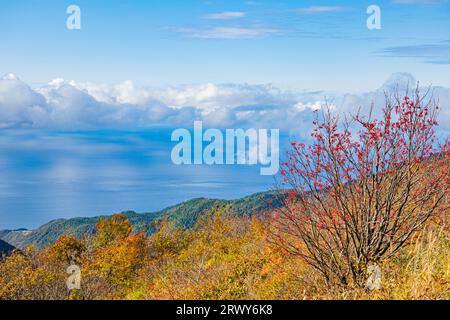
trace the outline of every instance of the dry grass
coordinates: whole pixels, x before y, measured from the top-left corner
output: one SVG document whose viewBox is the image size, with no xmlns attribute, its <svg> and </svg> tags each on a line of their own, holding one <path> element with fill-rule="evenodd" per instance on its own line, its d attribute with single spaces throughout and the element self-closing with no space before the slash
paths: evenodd
<svg viewBox="0 0 450 320">
<path fill-rule="evenodd" d="M 442 218 L 430 221 L 422 231 L 416 234 L 404 248 L 393 258 L 382 265 L 382 290 L 370 291 L 354 288 L 329 287 L 324 282 L 319 273 L 306 266 L 299 258 L 292 257 L 284 259 L 283 263 L 274 268 L 273 272 L 259 283 L 259 290 L 254 298 L 262 299 L 307 300 L 321 299 L 354 300 L 450 300 L 450 250 L 449 213 Z"/>
<path fill-rule="evenodd" d="M 448 225 L 440 225 L 430 224 L 423 231 L 419 233 L 411 240 L 409 245 L 402 249 L 396 257 L 382 266 L 383 274 L 383 288 L 377 291 L 369 292 L 361 290 L 350 290 L 329 294 L 325 294 L 318 298 L 333 299 L 373 299 L 396 300 L 450 300 L 450 241 L 448 229 Z"/>
</svg>

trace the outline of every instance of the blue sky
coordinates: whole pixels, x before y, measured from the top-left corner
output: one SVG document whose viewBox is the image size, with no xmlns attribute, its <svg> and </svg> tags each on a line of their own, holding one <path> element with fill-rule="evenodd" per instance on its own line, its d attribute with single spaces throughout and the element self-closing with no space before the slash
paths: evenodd
<svg viewBox="0 0 450 320">
<path fill-rule="evenodd" d="M 353 91 L 369 90 L 380 85 L 393 72 L 409 72 L 423 82 L 449 86 L 450 52 L 450 3 L 445 0 L 324 1 L 215 1 L 180 0 L 162 1 L 40 1 L 30 0 L 2 1 L 0 3 L 0 29 L 2 33 L 0 48 L 0 70 L 14 73 L 31 85 L 40 85 L 55 78 L 110 83 L 132 80 L 137 84 L 159 86 L 208 82 L 219 83 L 272 83 L 283 88 Z M 72 31 L 65 29 L 66 9 L 69 4 L 77 4 L 81 9 L 82 30 Z M 382 15 L 382 30 L 368 30 L 366 26 L 366 8 L 372 4 L 380 5 Z"/>
<path fill-rule="evenodd" d="M 384 103 L 384 94 L 397 88 L 404 90 L 419 81 L 423 89 L 430 85 L 441 106 L 439 136 L 445 138 L 450 131 L 450 0 L 321 1 L 209 0 L 119 1 L 87 0 L 70 1 L 0 0 L 0 229 L 25 227 L 33 228 L 52 219 L 107 214 L 123 210 L 152 211 L 195 197 L 236 198 L 274 187 L 273 177 L 260 176 L 258 166 L 173 166 L 169 154 L 174 144 L 169 139 L 174 128 L 192 128 L 194 120 L 202 120 L 205 127 L 281 129 L 281 150 L 292 139 L 308 140 L 313 112 L 328 102 L 335 112 L 346 113 Z M 366 8 L 374 3 L 381 8 L 382 30 L 368 30 Z M 66 29 L 67 6 L 77 4 L 81 10 L 81 30 Z"/>
</svg>

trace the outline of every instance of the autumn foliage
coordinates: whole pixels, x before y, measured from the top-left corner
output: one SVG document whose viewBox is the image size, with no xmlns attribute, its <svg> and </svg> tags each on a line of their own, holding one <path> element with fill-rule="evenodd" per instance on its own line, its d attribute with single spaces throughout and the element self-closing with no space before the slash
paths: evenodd
<svg viewBox="0 0 450 320">
<path fill-rule="evenodd" d="M 329 110 L 318 116 L 311 136 L 314 141 L 308 145 L 294 142 L 281 172 L 283 176 L 281 191 L 287 193 L 284 206 L 276 211 L 272 224 L 272 241 L 290 253 L 297 255 L 321 273 L 328 284 L 351 285 L 364 287 L 368 276 L 368 266 L 379 264 L 395 255 L 415 233 L 422 228 L 427 220 L 448 207 L 449 159 L 446 149 L 448 145 L 439 146 L 434 130 L 439 107 L 431 100 L 427 100 L 417 91 L 413 97 L 386 99 L 382 120 L 373 119 L 372 111 L 365 117 L 358 113 L 349 121 L 342 122 Z"/>
<path fill-rule="evenodd" d="M 38 250 L 32 247 L 17 251 L 0 261 L 0 299 L 450 299 L 449 183 L 450 155 L 448 143 L 439 144 L 434 131 L 438 109 L 437 105 L 416 92 L 414 97 L 387 99 L 381 121 L 371 111 L 364 117 L 361 113 L 342 123 L 330 110 L 317 114 L 311 145 L 293 142 L 281 172 L 280 198 L 285 205 L 270 214 L 257 217 L 237 217 L 230 214 L 227 207 L 218 207 L 200 218 L 191 229 L 180 228 L 168 219 L 155 222 L 152 235 L 137 234 L 124 214 L 98 220 L 94 234 L 79 236 L 67 234 L 48 247 Z M 366 282 L 373 264 L 382 270 L 382 289 L 367 291 Z M 69 290 L 66 284 L 70 264 L 79 266 L 81 273 L 81 288 Z"/>
<path fill-rule="evenodd" d="M 344 289 L 327 285 L 319 271 L 304 262 L 300 256 L 287 254 L 283 249 L 267 241 L 268 233 L 267 221 L 254 218 L 232 217 L 218 209 L 203 219 L 191 230 L 176 229 L 169 221 L 161 221 L 156 233 L 147 238 L 140 234 L 131 234 L 100 249 L 94 247 L 95 237 L 80 239 L 67 235 L 48 248 L 38 251 L 30 248 L 22 252 L 16 252 L 0 262 L 0 299 L 310 299 L 450 299 L 450 271 L 448 213 L 440 215 L 438 220 L 429 222 L 425 230 L 413 236 L 410 243 L 399 250 L 398 254 L 383 263 L 383 290 L 369 292 L 355 288 Z M 66 286 L 67 274 L 66 269 L 74 261 L 81 267 L 81 290 L 68 290 Z M 126 219 L 120 219 L 125 226 L 130 226 Z"/>
</svg>

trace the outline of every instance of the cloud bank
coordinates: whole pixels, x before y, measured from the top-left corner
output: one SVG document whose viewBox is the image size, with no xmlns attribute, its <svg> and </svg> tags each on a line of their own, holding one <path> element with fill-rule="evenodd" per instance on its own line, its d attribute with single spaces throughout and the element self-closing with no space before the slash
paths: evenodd
<svg viewBox="0 0 450 320">
<path fill-rule="evenodd" d="M 327 103 L 337 112 L 344 113 L 354 112 L 359 109 L 367 111 L 373 102 L 378 107 L 384 104 L 385 92 L 402 91 L 417 84 L 412 74 L 398 73 L 393 75 L 379 88 L 371 92 L 359 94 L 333 94 L 320 91 L 313 92 L 303 91 L 298 92 L 282 90 L 271 85 L 225 84 L 216 84 L 210 83 L 161 88 L 138 87 L 129 81 L 114 85 L 86 83 L 56 79 L 43 86 L 36 88 L 31 87 L 12 74 L 0 78 L 0 128 L 42 128 L 75 129 L 122 128 L 132 129 L 149 128 L 156 126 L 177 127 L 191 127 L 194 120 L 202 120 L 205 126 L 224 128 L 248 127 L 261 128 L 277 128 L 293 133 L 307 134 L 314 111 L 321 108 Z M 450 88 L 433 87 L 434 98 L 438 99 L 442 110 L 440 117 L 441 129 L 450 130 Z"/>
</svg>

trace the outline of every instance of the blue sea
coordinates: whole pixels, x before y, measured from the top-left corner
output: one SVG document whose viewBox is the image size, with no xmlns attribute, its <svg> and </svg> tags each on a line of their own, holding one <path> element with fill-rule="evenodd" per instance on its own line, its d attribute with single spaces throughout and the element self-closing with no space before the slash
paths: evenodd
<svg viewBox="0 0 450 320">
<path fill-rule="evenodd" d="M 2 130 L 0 137 L 0 229 L 34 228 L 53 219 L 108 214 L 129 210 L 140 212 L 156 211 L 192 198 L 203 197 L 233 199 L 274 188 L 274 176 L 260 176 L 260 166 L 248 166 L 226 165 L 222 166 L 186 165 L 177 166 L 172 163 L 170 156 L 171 150 L 175 143 L 170 140 L 172 131 L 164 128 L 141 131 L 100 130 L 72 131 Z"/>
</svg>

